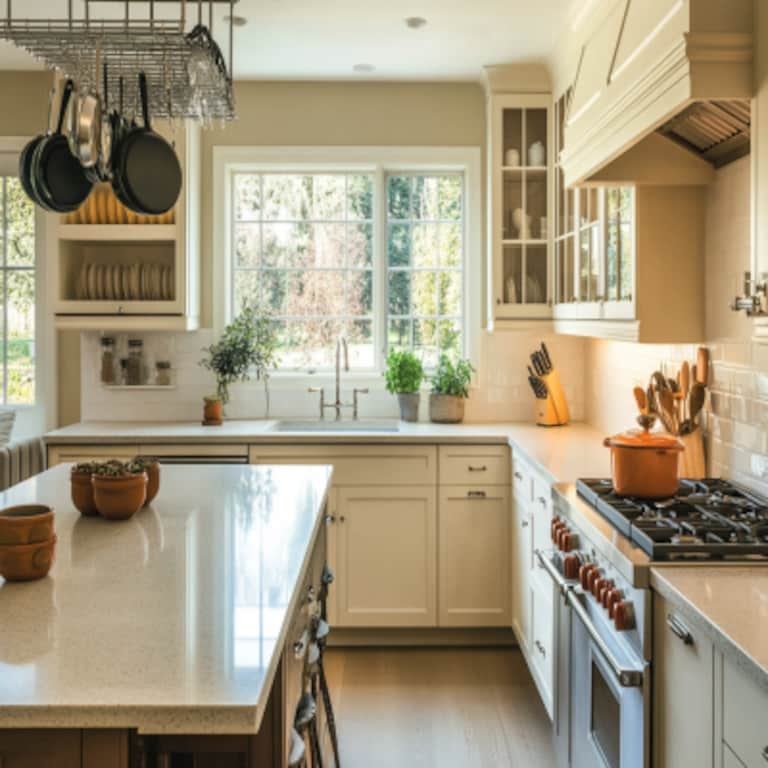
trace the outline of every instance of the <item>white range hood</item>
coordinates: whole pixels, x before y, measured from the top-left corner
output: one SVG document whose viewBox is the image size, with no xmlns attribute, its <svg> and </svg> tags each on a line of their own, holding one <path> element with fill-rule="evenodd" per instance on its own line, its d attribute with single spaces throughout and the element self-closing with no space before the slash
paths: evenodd
<svg viewBox="0 0 768 768">
<path fill-rule="evenodd" d="M 606 9 L 582 48 L 572 88 L 561 159 L 566 185 L 582 184 L 599 175 L 600 171 L 656 131 L 716 167 L 749 152 L 750 102 L 753 92 L 752 50 L 753 0 L 613 0 L 605 3 Z M 642 152 L 636 150 L 633 154 L 642 167 Z"/>
</svg>

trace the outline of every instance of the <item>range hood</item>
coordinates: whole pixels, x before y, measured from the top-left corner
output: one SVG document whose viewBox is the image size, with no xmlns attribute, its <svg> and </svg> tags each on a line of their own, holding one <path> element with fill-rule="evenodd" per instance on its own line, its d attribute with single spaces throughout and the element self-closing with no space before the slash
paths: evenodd
<svg viewBox="0 0 768 768">
<path fill-rule="evenodd" d="M 661 135 L 716 168 L 750 152 L 750 103 L 753 93 L 752 56 L 753 0 L 612 0 L 586 34 L 573 81 L 561 160 L 567 186 L 589 183 L 603 169 L 653 134 Z"/>
</svg>

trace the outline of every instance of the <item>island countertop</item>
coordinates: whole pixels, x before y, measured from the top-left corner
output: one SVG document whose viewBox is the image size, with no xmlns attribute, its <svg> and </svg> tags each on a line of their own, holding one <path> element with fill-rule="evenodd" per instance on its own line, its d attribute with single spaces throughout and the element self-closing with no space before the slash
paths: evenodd
<svg viewBox="0 0 768 768">
<path fill-rule="evenodd" d="M 33 502 L 54 506 L 57 537 L 56 561 L 48 577 L 33 583 L 0 582 L 0 725 L 5 728 L 135 728 L 144 733 L 254 733 L 258 730 L 285 640 L 288 621 L 298 601 L 299 581 L 319 532 L 332 469 L 325 466 L 218 466 L 163 467 L 160 492 L 152 504 L 124 523 L 81 517 L 70 502 L 69 466 L 58 466 L 0 494 L 0 507 Z"/>
</svg>

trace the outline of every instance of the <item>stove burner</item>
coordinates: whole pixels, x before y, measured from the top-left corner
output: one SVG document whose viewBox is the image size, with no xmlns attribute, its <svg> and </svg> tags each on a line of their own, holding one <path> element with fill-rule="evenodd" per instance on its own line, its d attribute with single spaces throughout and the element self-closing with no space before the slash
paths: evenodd
<svg viewBox="0 0 768 768">
<path fill-rule="evenodd" d="M 670 499 L 658 500 L 616 496 L 611 480 L 599 479 L 577 480 L 577 492 L 615 526 L 619 531 L 649 554 L 653 559 L 692 558 L 721 558 L 746 559 L 753 557 L 768 559 L 768 501 L 721 479 L 681 480 L 677 494 Z"/>
</svg>

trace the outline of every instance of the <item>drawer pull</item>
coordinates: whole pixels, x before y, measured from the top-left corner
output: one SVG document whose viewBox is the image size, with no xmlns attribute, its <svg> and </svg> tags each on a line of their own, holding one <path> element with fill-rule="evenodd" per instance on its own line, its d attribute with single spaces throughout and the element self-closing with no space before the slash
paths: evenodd
<svg viewBox="0 0 768 768">
<path fill-rule="evenodd" d="M 523 480 L 523 476 L 521 472 L 515 471 L 514 473 L 514 477 L 518 480 L 522 481 Z"/>
<path fill-rule="evenodd" d="M 467 469 L 471 472 L 486 472 L 487 470 L 487 466 L 483 465 L 479 466 L 475 466 L 469 465 Z"/>
<path fill-rule="evenodd" d="M 336 516 L 332 514 L 327 514 L 325 517 L 325 522 L 328 524 L 333 524 L 336 520 Z"/>
<path fill-rule="evenodd" d="M 547 503 L 547 499 L 543 496 L 539 496 L 537 500 L 542 506 L 546 507 Z"/>
<path fill-rule="evenodd" d="M 471 490 L 467 492 L 467 498 L 486 498 L 487 496 L 486 492 L 481 490 Z"/>
<path fill-rule="evenodd" d="M 535 645 L 537 649 L 541 654 L 545 659 L 546 657 L 546 650 L 545 648 L 540 641 L 536 640 Z"/>
<path fill-rule="evenodd" d="M 528 520 L 522 520 L 521 522 L 521 526 L 522 528 L 526 528 L 530 525 L 529 524 Z"/>
<path fill-rule="evenodd" d="M 684 642 L 685 645 L 694 645 L 694 638 L 686 626 L 675 616 L 669 613 L 666 618 L 666 622 L 671 632 Z"/>
</svg>

